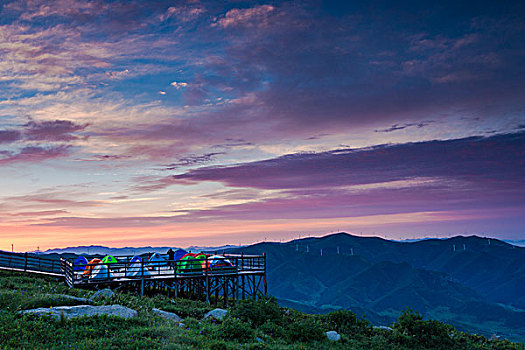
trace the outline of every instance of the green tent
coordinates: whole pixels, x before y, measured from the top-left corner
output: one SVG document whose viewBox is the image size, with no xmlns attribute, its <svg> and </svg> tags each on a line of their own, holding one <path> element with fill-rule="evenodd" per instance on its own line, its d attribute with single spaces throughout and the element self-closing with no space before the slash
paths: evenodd
<svg viewBox="0 0 525 350">
<path fill-rule="evenodd" d="M 195 273 L 200 272 L 201 268 L 202 270 L 202 265 L 201 260 L 196 260 L 198 259 L 205 258 L 205 256 L 203 255 L 197 255 L 189 253 L 188 253 L 180 259 L 177 263 L 177 273 Z"/>
<path fill-rule="evenodd" d="M 102 260 L 102 263 L 106 264 L 111 263 L 117 263 L 117 262 L 116 258 L 110 255 L 105 256 Z"/>
</svg>

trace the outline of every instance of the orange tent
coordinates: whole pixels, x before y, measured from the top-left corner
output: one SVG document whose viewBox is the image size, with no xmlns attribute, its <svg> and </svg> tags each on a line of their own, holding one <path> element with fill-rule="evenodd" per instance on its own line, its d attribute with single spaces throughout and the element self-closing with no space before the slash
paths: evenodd
<svg viewBox="0 0 525 350">
<path fill-rule="evenodd" d="M 90 260 L 86 266 L 84 271 L 82 275 L 86 276 L 90 276 L 93 269 L 94 269 L 95 265 L 101 263 L 101 260 L 97 258 L 93 258 L 95 259 Z"/>
</svg>

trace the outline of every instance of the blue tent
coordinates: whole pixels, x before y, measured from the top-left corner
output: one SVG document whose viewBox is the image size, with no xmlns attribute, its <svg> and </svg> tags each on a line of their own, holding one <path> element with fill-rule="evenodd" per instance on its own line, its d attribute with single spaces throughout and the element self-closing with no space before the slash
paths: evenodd
<svg viewBox="0 0 525 350">
<path fill-rule="evenodd" d="M 142 258 L 140 256 L 136 255 L 131 259 L 130 263 L 141 262 L 142 262 Z"/>
<path fill-rule="evenodd" d="M 182 249 L 179 249 L 174 252 L 174 261 L 176 261 L 180 260 L 183 256 L 187 254 L 188 252 Z"/>
<path fill-rule="evenodd" d="M 159 253 L 154 253 L 150 258 L 146 264 L 147 267 L 152 269 L 154 270 L 157 268 L 168 266 L 167 261 L 166 259 L 162 257 Z"/>
<path fill-rule="evenodd" d="M 83 256 L 78 256 L 80 257 L 77 257 L 74 263 L 74 267 L 73 270 L 77 272 L 81 272 L 85 270 L 85 266 L 88 264 L 88 260 Z"/>
</svg>

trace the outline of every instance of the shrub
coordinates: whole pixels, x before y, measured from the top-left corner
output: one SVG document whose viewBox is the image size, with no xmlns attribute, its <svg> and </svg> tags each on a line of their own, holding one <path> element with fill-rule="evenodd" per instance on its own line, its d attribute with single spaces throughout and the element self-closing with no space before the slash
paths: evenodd
<svg viewBox="0 0 525 350">
<path fill-rule="evenodd" d="M 306 319 L 299 320 L 291 324 L 290 325 L 287 332 L 289 340 L 293 342 L 298 341 L 302 342 L 306 342 L 315 341 L 323 339 L 325 335 L 322 329 L 319 324 L 317 324 L 313 318 L 304 318 Z"/>
<path fill-rule="evenodd" d="M 253 331 L 248 324 L 239 319 L 234 317 L 228 316 L 224 320 L 218 331 L 219 334 L 223 339 L 230 340 L 234 339 L 243 342 L 247 342 L 253 338 Z"/>
<path fill-rule="evenodd" d="M 286 334 L 285 329 L 281 326 L 276 324 L 269 321 L 258 327 L 258 330 L 268 336 L 275 338 L 285 338 Z"/>
<path fill-rule="evenodd" d="M 211 343 L 209 347 L 210 350 L 228 350 L 233 349 L 233 347 L 225 341 L 219 340 Z"/>
<path fill-rule="evenodd" d="M 339 310 L 327 314 L 327 315 L 322 316 L 322 319 L 325 323 L 329 330 L 334 330 L 340 333 L 351 335 L 358 335 L 356 334 L 369 335 L 372 328 L 370 323 L 365 319 L 360 319 L 352 312 L 348 310 Z"/>
<path fill-rule="evenodd" d="M 434 320 L 425 321 L 421 315 L 417 312 L 407 309 L 399 318 L 397 322 L 393 325 L 395 331 L 393 335 L 396 342 L 406 346 L 439 349 L 451 349 L 454 345 L 454 341 L 449 334 L 454 328 L 453 327 Z"/>
<path fill-rule="evenodd" d="M 230 315 L 243 321 L 252 323 L 253 327 L 258 327 L 269 321 L 274 323 L 281 324 L 283 320 L 280 308 L 277 303 L 277 300 L 273 297 L 266 297 L 262 296 L 256 300 L 242 300 L 230 310 Z"/>
</svg>

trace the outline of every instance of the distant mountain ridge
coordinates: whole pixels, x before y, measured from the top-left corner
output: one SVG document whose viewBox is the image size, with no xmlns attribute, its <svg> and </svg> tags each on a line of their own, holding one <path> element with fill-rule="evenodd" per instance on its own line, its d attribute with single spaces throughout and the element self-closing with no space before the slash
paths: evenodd
<svg viewBox="0 0 525 350">
<path fill-rule="evenodd" d="M 343 308 L 365 313 L 371 321 L 381 324 L 388 324 L 409 306 L 429 317 L 454 324 L 460 328 L 490 336 L 494 333 L 519 341 L 525 341 L 525 292 L 525 249 L 492 238 L 468 237 L 459 236 L 446 239 L 427 239 L 415 242 L 396 242 L 374 237 L 361 237 L 340 233 L 317 238 L 306 238 L 283 243 L 261 243 L 242 248 L 245 253 L 267 253 L 269 292 L 280 300 L 282 304 L 310 312 L 323 312 Z M 231 252 L 241 252 L 239 248 Z"/>
<path fill-rule="evenodd" d="M 30 253 L 45 254 L 75 254 L 79 255 L 83 254 L 88 255 L 130 255 L 159 252 L 163 254 L 167 252 L 170 248 L 174 250 L 180 248 L 174 247 L 153 247 L 149 246 L 145 247 L 132 247 L 114 248 L 96 245 L 92 245 L 90 246 L 81 246 L 51 249 L 44 251 L 35 251 Z M 223 251 L 229 249 L 239 248 L 243 246 L 233 245 L 225 245 L 214 247 L 196 246 L 191 246 L 183 249 L 192 252 L 202 252 L 200 251 L 208 252 Z"/>
</svg>

